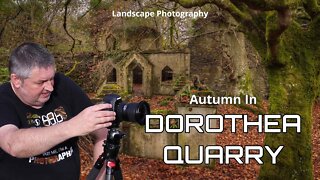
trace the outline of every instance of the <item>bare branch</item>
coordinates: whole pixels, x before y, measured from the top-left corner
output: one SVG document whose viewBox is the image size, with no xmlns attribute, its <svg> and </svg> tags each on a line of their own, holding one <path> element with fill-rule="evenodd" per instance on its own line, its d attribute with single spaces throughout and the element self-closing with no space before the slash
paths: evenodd
<svg viewBox="0 0 320 180">
<path fill-rule="evenodd" d="M 43 36 L 41 37 L 43 44 L 49 45 L 48 44 L 46 41 L 46 31 L 47 33 L 49 29 L 60 8 L 61 8 L 62 2 L 63 1 L 57 1 L 54 5 L 50 6 L 46 6 L 48 7 L 46 8 L 50 8 L 50 10 L 48 9 L 49 12 L 47 16 L 47 21 L 44 22 L 41 29 L 42 29 L 42 32 L 38 34 L 40 35 L 38 36 Z"/>
<path fill-rule="evenodd" d="M 74 57 L 73 48 L 74 50 L 75 44 L 75 38 L 68 32 L 67 27 L 67 17 L 68 5 L 70 4 L 71 0 L 67 0 L 64 6 L 65 11 L 64 12 L 64 19 L 63 26 L 66 33 L 72 40 L 73 41 L 72 46 L 70 50 L 72 54 L 72 58 Z"/>
</svg>

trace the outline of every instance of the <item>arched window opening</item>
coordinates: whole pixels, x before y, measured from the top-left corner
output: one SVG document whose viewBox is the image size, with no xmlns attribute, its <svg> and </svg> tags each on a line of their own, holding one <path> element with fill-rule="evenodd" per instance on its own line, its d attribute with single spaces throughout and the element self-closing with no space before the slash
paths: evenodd
<svg viewBox="0 0 320 180">
<path fill-rule="evenodd" d="M 162 80 L 161 78 L 162 82 L 168 81 L 172 81 L 173 79 L 173 72 L 171 68 L 167 66 L 166 65 L 162 71 Z"/>
</svg>

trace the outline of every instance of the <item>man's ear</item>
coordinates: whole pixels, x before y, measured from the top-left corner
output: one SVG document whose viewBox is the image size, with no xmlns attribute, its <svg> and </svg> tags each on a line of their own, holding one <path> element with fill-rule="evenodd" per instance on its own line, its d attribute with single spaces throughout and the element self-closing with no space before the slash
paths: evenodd
<svg viewBox="0 0 320 180">
<path fill-rule="evenodd" d="M 22 84 L 22 79 L 18 76 L 16 74 L 12 74 L 11 73 L 10 78 L 12 85 L 16 88 L 20 88 Z"/>
</svg>

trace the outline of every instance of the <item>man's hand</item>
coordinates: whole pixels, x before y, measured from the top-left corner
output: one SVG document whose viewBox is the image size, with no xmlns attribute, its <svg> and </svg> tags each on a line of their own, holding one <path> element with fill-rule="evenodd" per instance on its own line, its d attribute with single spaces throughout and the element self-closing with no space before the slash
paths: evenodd
<svg viewBox="0 0 320 180">
<path fill-rule="evenodd" d="M 70 129 L 72 132 L 74 137 L 75 136 L 81 136 L 86 135 L 99 129 L 108 127 L 112 125 L 112 121 L 115 120 L 116 113 L 112 111 L 106 110 L 112 108 L 111 104 L 98 104 L 89 107 L 85 109 L 76 116 L 70 120 L 69 126 L 70 125 L 71 125 Z"/>
</svg>

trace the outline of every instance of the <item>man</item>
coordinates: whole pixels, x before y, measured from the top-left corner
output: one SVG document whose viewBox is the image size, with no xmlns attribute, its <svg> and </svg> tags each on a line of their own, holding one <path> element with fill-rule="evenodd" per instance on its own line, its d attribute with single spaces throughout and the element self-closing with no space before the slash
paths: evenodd
<svg viewBox="0 0 320 180">
<path fill-rule="evenodd" d="M 23 43 L 13 51 L 9 59 L 10 82 L 2 84 L 0 88 L 0 180 L 12 179 L 16 180 L 23 179 L 39 179 L 43 180 L 47 179 L 72 180 L 79 179 L 80 173 L 80 163 L 79 150 L 77 144 L 77 137 L 91 133 L 95 136 L 94 154 L 95 159 L 102 153 L 103 149 L 102 144 L 107 133 L 107 129 L 115 118 L 115 112 L 104 110 L 112 107 L 110 104 L 105 104 L 93 105 L 83 91 L 68 78 L 61 74 L 55 72 L 55 65 L 54 58 L 45 48 L 38 44 L 34 43 Z"/>
</svg>

